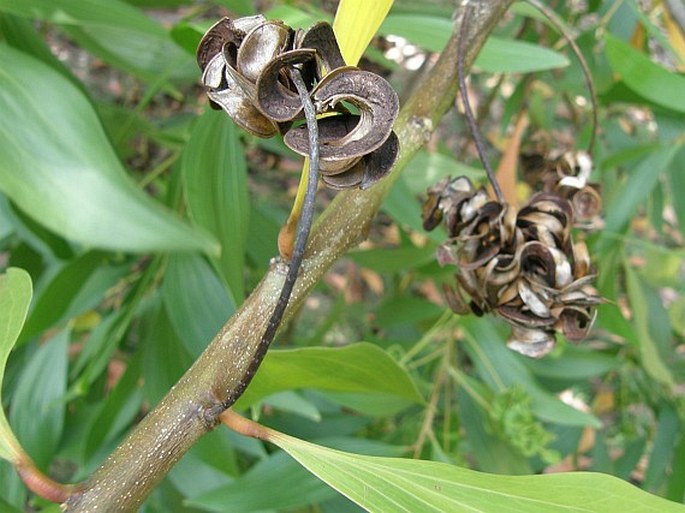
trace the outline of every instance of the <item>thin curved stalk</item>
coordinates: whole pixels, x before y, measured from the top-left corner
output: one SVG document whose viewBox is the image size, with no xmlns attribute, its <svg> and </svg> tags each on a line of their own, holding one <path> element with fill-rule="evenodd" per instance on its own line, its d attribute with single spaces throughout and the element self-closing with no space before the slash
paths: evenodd
<svg viewBox="0 0 685 513">
<path fill-rule="evenodd" d="M 307 184 L 301 211 L 296 240 L 289 266 L 278 300 L 252 359 L 250 366 L 245 373 L 241 382 L 219 406 L 220 411 L 227 409 L 240 397 L 251 381 L 254 376 L 278 330 L 289 302 L 304 257 L 306 245 L 313 222 L 316 193 L 319 175 L 319 146 L 318 127 L 315 108 L 310 97 L 309 92 L 298 68 L 291 68 L 290 76 L 297 90 L 302 103 L 308 130 L 309 146 L 310 150 L 308 171 L 306 179 Z"/>
<path fill-rule="evenodd" d="M 562 35 L 568 43 L 579 62 L 590 97 L 592 114 L 592 123 L 590 139 L 588 143 L 587 153 L 591 155 L 594 149 L 598 125 L 598 103 L 591 73 L 585 59 L 572 34 L 570 34 L 555 12 L 546 5 L 538 0 L 527 0 L 530 4 L 544 14 L 550 22 Z"/>
<path fill-rule="evenodd" d="M 505 202 L 505 198 L 498 182 L 486 153 L 481 135 L 471 107 L 465 79 L 464 58 L 467 29 L 470 22 L 471 13 L 473 8 L 470 3 L 464 7 L 464 12 L 459 34 L 458 53 L 457 60 L 459 91 L 464 107 L 465 116 L 480 158 L 497 199 L 501 203 Z"/>
</svg>

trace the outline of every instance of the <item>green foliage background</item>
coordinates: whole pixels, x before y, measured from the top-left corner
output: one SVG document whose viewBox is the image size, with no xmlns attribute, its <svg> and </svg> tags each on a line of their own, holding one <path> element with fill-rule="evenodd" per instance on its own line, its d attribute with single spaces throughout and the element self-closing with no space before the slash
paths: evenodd
<svg viewBox="0 0 685 513">
<path fill-rule="evenodd" d="M 421 231 L 420 198 L 429 185 L 447 174 L 484 178 L 474 157 L 456 151 L 468 137 L 457 115 L 447 116 L 442 133 L 419 154 L 389 194 L 370 240 L 335 267 L 279 340 L 237 408 L 280 431 L 334 448 L 365 455 L 418 457 L 498 474 L 517 475 L 556 470 L 588 470 L 608 473 L 678 503 L 685 499 L 685 358 L 685 281 L 683 227 L 685 223 L 685 50 L 660 3 L 647 13 L 633 1 L 595 1 L 579 12 L 560 2 L 556 12 L 571 27 L 590 65 L 600 99 L 600 136 L 594 157 L 595 175 L 604 190 L 605 227 L 586 239 L 598 268 L 601 293 L 607 298 L 589 340 L 577 347 L 561 340 L 553 355 L 531 362 L 505 349 L 506 327 L 493 319 L 458 318 L 447 311 L 437 290 L 452 277 L 432 257 L 445 233 Z M 0 269 L 19 266 L 30 273 L 35 291 L 28 318 L 5 369 L 1 400 L 17 438 L 41 468 L 63 482 L 84 479 L 176 381 L 258 281 L 276 252 L 276 235 L 291 200 L 282 191 L 296 185 L 298 163 L 278 141 L 259 141 L 241 132 L 226 116 L 207 110 L 192 52 L 203 30 L 221 14 L 247 15 L 256 12 L 248 0 L 204 2 L 185 0 L 0 0 Z M 500 147 L 512 119 L 525 104 L 531 119 L 530 132 L 547 133 L 551 145 L 585 147 L 589 135 L 588 108 L 575 99 L 587 96 L 579 66 L 558 34 L 525 4 L 518 3 L 483 50 L 470 83 L 491 110 L 481 123 L 490 140 Z M 355 505 L 272 446 L 219 429 L 199 441 L 145 504 L 144 511 L 360 511 Z M 397 1 L 380 33 L 399 36 L 427 51 L 440 51 L 451 31 L 451 3 Z M 58 511 L 27 492 L 9 465 L 0 461 L 0 511 L 22 511 L 28 501 L 34 511 Z M 313 2 L 271 3 L 268 15 L 300 27 L 330 15 Z M 413 75 L 371 48 L 368 62 L 387 67 L 399 91 L 409 88 Z M 620 485 L 594 481 L 608 491 Z"/>
</svg>

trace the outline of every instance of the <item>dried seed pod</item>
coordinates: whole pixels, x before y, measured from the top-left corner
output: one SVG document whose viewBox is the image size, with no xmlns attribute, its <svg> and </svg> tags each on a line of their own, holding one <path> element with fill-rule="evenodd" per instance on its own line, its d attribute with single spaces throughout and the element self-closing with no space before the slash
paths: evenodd
<svg viewBox="0 0 685 513">
<path fill-rule="evenodd" d="M 238 49 L 235 68 L 239 73 L 254 85 L 264 69 L 268 64 L 291 46 L 293 34 L 291 29 L 279 21 L 266 21 L 254 27 L 246 34 Z"/>
<path fill-rule="evenodd" d="M 287 122 L 299 117 L 302 111 L 302 106 L 298 94 L 280 81 L 285 69 L 291 66 L 300 65 L 305 65 L 309 62 L 313 62 L 316 58 L 316 51 L 312 49 L 297 49 L 284 52 L 271 60 L 263 69 L 256 83 L 256 103 L 260 111 L 266 116 L 273 120 L 280 122 Z"/>
<path fill-rule="evenodd" d="M 346 114 L 325 118 L 319 123 L 321 146 L 320 150 L 321 172 L 325 180 L 352 167 L 364 156 L 379 149 L 389 139 L 394 121 L 399 111 L 399 101 L 397 95 L 387 82 L 377 75 L 351 67 L 345 67 L 336 69 L 324 77 L 313 92 L 313 99 L 318 112 L 327 112 L 336 111 L 345 100 L 359 109 L 359 116 Z M 303 155 L 309 154 L 309 139 L 306 124 L 292 129 L 286 135 L 283 142 L 296 153 Z M 391 142 L 382 152 L 394 162 L 396 155 L 389 152 L 394 148 L 399 147 Z"/>
<path fill-rule="evenodd" d="M 292 122 L 302 118 L 301 100 L 288 71 L 294 68 L 299 70 L 318 114 L 334 112 L 337 116 L 320 120 L 320 165 L 323 182 L 334 189 L 367 188 L 386 175 L 396 160 L 399 150 L 399 141 L 391 129 L 400 107 L 397 95 L 388 83 L 380 76 L 345 65 L 331 25 L 325 22 L 318 23 L 306 31 L 295 31 L 280 21 L 267 21 L 262 15 L 234 20 L 224 18 L 211 27 L 200 42 L 197 53 L 198 63 L 203 71 L 202 80 L 213 107 L 223 109 L 236 123 L 249 132 L 260 137 L 269 137 L 280 131 L 286 132 L 285 143 L 302 156 L 310 155 L 307 125 L 291 128 Z M 342 103 L 349 102 L 359 110 L 359 115 L 351 115 Z"/>
<path fill-rule="evenodd" d="M 593 167 L 592 158 L 583 150 L 573 152 L 566 152 L 557 157 L 548 157 L 539 153 L 525 153 L 520 156 L 520 162 L 524 179 L 533 189 L 546 191 L 570 201 L 574 215 L 574 227 L 586 230 L 596 230 L 602 227 L 601 213 L 602 209 L 601 190 L 598 184 L 589 182 Z"/>
<path fill-rule="evenodd" d="M 211 60 L 218 54 L 223 52 L 225 45 L 233 49 L 236 54 L 237 50 L 246 34 L 255 27 L 265 22 L 266 20 L 263 15 L 255 15 L 234 20 L 224 17 L 216 23 L 205 33 L 198 46 L 196 54 L 199 67 L 203 71 Z"/>
<path fill-rule="evenodd" d="M 244 91 L 228 71 L 228 67 L 221 53 L 219 53 L 209 62 L 204 71 L 202 81 L 208 88 L 207 94 L 211 101 L 213 108 L 221 108 L 233 119 L 235 123 L 245 130 L 259 137 L 271 137 L 279 131 L 276 124 L 261 113 L 253 104 L 245 94 Z"/>
<path fill-rule="evenodd" d="M 513 327 L 508 343 L 509 347 L 528 356 L 541 357 L 554 347 L 555 331 L 562 333 L 570 340 L 579 340 L 587 335 L 595 315 L 595 308 L 602 300 L 591 284 L 594 278 L 590 273 L 589 255 L 583 242 L 574 242 L 571 230 L 574 220 L 574 210 L 570 202 L 556 191 L 537 193 L 518 211 L 505 203 L 489 200 L 483 189 L 476 189 L 466 177 L 445 179 L 429 189 L 423 212 L 424 227 L 431 229 L 444 220 L 451 239 L 438 250 L 438 262 L 442 265 L 455 265 L 457 288 L 445 287 L 447 303 L 458 314 L 472 312 L 478 316 L 491 311 Z"/>
<path fill-rule="evenodd" d="M 382 146 L 376 150 L 362 157 L 355 165 L 348 169 L 338 173 L 332 174 L 326 174 L 322 172 L 322 181 L 331 188 L 340 190 L 358 187 L 363 190 L 368 188 L 375 184 L 387 174 L 395 163 L 399 153 L 399 141 L 395 133 L 391 132 L 390 136 Z"/>
<path fill-rule="evenodd" d="M 538 358 L 549 353 L 553 349 L 555 342 L 554 332 L 549 330 L 539 329 L 528 329 L 512 326 L 512 332 L 507 342 L 507 346 L 511 349 L 519 353 L 532 358 Z"/>
<path fill-rule="evenodd" d="M 335 69 L 346 66 L 331 25 L 326 22 L 320 22 L 305 31 L 299 30 L 295 33 L 294 48 L 308 48 L 315 49 L 319 58 L 317 73 L 317 77 L 322 77 Z"/>
</svg>

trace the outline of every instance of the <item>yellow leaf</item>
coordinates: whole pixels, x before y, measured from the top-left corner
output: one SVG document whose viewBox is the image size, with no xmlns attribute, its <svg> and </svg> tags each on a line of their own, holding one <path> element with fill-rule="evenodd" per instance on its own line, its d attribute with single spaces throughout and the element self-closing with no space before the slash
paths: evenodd
<svg viewBox="0 0 685 513">
<path fill-rule="evenodd" d="M 678 68 L 682 70 L 685 64 L 685 36 L 681 31 L 679 27 L 672 18 L 667 8 L 664 12 L 664 18 L 665 24 L 668 34 L 669 41 L 673 49 L 677 54 L 681 62 Z"/>
<path fill-rule="evenodd" d="M 341 0 L 333 24 L 333 28 L 345 62 L 349 65 L 356 65 L 390 9 L 394 0 Z"/>
</svg>

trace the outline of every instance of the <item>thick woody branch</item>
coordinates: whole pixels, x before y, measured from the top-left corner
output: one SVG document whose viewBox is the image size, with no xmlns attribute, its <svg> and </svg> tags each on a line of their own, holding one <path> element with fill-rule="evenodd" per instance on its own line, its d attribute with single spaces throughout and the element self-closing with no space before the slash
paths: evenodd
<svg viewBox="0 0 685 513">
<path fill-rule="evenodd" d="M 276 261 L 239 310 L 224 326 L 199 358 L 154 410 L 150 412 L 96 472 L 64 504 L 67 512 L 121 512 L 136 511 L 151 491 L 199 437 L 214 428 L 225 405 L 235 401 L 248 372 L 272 311 L 277 302 L 288 266 Z M 440 119 L 453 103 L 457 87 L 457 49 L 459 22 L 458 18 L 454 32 L 435 66 L 405 105 L 395 125 L 402 149 L 393 173 L 366 191 L 357 190 L 341 192 L 319 219 L 311 234 L 305 258 L 284 317 L 286 322 L 334 261 L 365 238 L 383 198 L 404 167 L 429 137 Z M 467 31 L 465 67 L 469 67 L 490 32 L 513 0 L 471 0 L 474 11 Z"/>
</svg>

